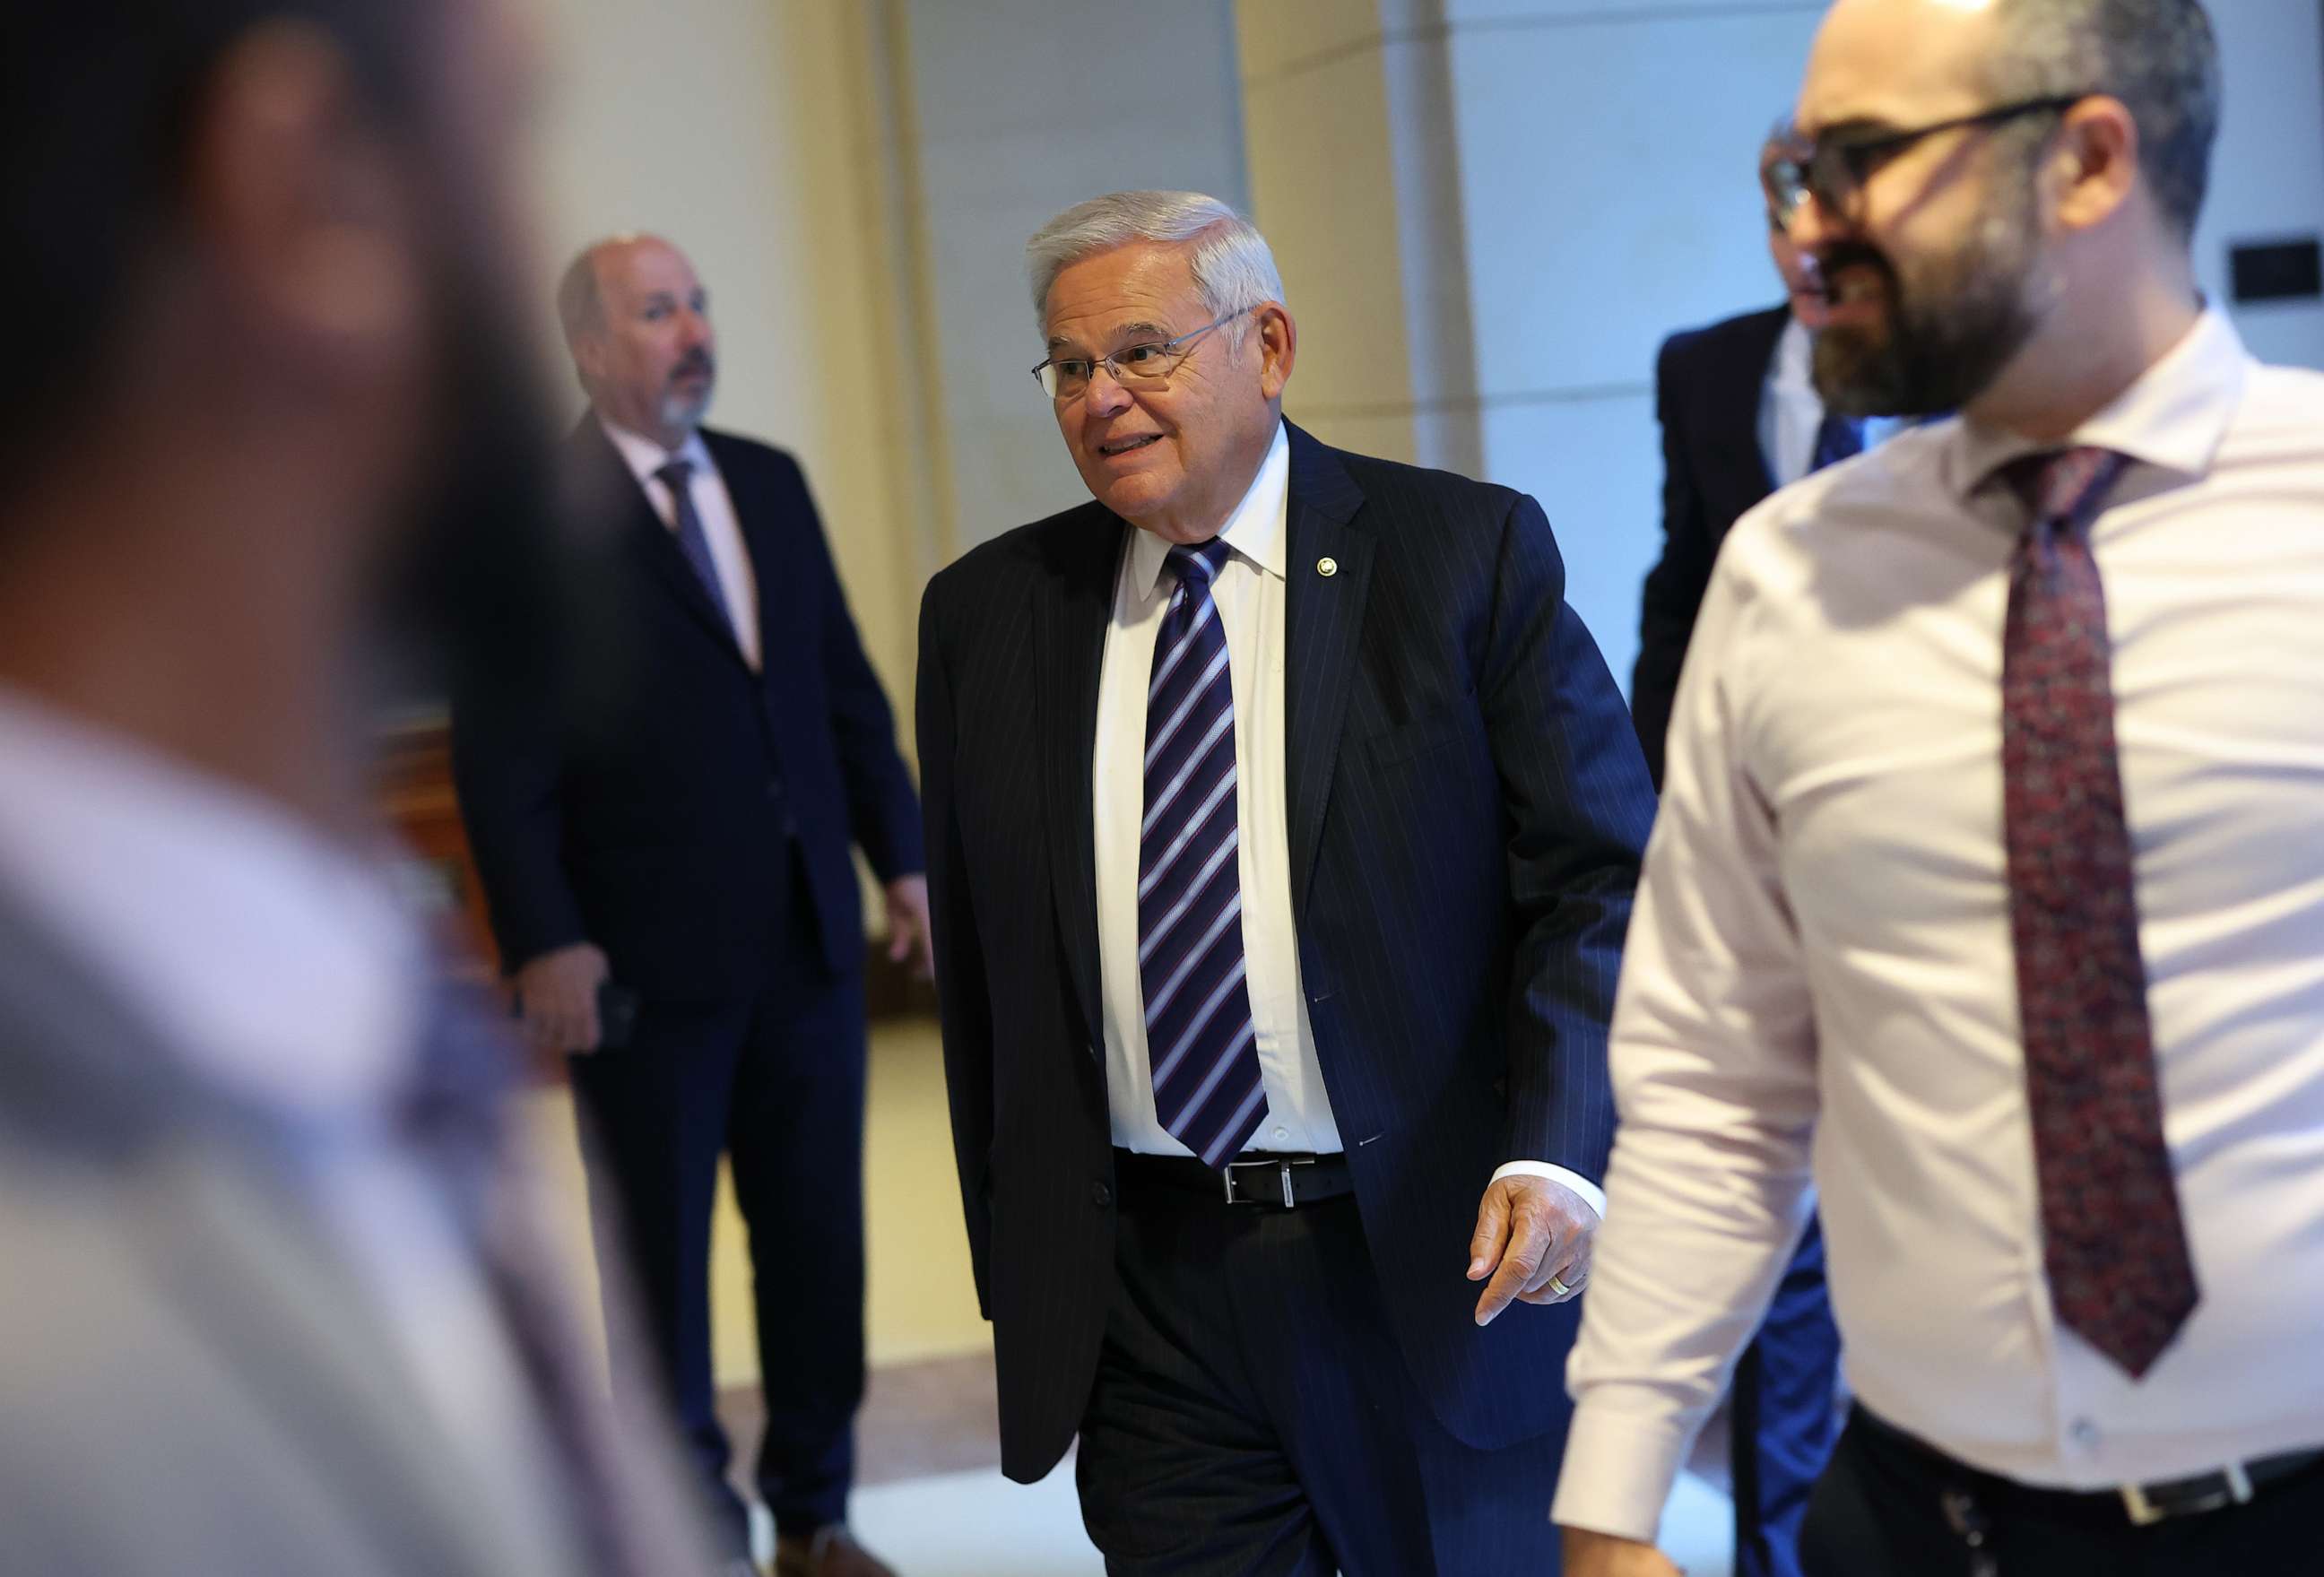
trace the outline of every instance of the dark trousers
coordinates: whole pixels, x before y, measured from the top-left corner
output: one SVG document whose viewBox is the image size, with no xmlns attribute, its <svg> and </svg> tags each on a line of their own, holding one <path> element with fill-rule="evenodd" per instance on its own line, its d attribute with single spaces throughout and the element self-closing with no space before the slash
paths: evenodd
<svg viewBox="0 0 2324 1577">
<path fill-rule="evenodd" d="M 1124 1189 L 1120 1223 L 1119 1286 L 1080 1443 L 1077 1474 L 1085 1526 L 1117 1577 L 1555 1577 L 1560 1550 L 1546 1512 L 1562 1458 L 1563 1432 L 1499 1452 L 1477 1452 L 1446 1434 L 1414 1386 L 1385 1318 L 1354 1200 L 1347 1196 L 1289 1212 L 1233 1208 L 1198 1194 Z M 1559 1376 L 1511 1375 L 1511 1385 L 1559 1384 Z"/>
<path fill-rule="evenodd" d="M 1797 1545 L 1811 1495 L 1840 1432 L 1835 1397 L 1841 1342 L 1829 1304 L 1821 1224 L 1812 1217 L 1758 1332 L 1738 1363 L 1730 1386 L 1730 1453 L 1736 1540 L 1735 1577 L 1801 1577 Z"/>
<path fill-rule="evenodd" d="M 865 1018 L 860 973 L 833 977 L 816 962 L 742 1002 L 644 1004 L 632 1045 L 572 1060 L 602 1260 L 626 1259 L 638 1320 L 610 1285 L 606 1302 L 615 1398 L 673 1406 L 718 1526 L 734 1554 L 747 1549 L 747 1509 L 727 1481 L 730 1444 L 715 1414 L 709 1316 L 708 1250 L 719 1157 L 729 1157 L 737 1204 L 747 1226 L 767 1425 L 757 1464 L 758 1489 L 781 1532 L 803 1534 L 844 1518 L 853 1471 L 853 1420 L 863 1389 L 862 1131 L 865 1092 Z"/>
<path fill-rule="evenodd" d="M 2036 1491 L 1968 1467 L 1880 1422 L 1859 1406 L 1853 1414 L 1813 1498 L 1802 1537 L 1803 1567 L 1811 1577 L 2301 1577 L 2324 1571 L 2324 1466 L 2264 1487 L 2250 1503 L 2140 1526 L 2132 1525 L 2118 1497 Z M 1961 1526 L 1971 1520 L 1985 1529 L 1982 1567 Z"/>
</svg>

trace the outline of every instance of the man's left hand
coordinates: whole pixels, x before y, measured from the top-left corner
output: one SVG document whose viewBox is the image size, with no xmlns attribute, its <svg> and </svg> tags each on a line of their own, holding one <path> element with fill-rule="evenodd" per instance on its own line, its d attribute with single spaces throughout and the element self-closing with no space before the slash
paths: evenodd
<svg viewBox="0 0 2324 1577">
<path fill-rule="evenodd" d="M 909 959 L 913 976 L 925 982 L 935 978 L 927 883 L 924 875 L 903 876 L 886 884 L 885 890 L 890 936 L 888 956 L 899 964 Z"/>
<path fill-rule="evenodd" d="M 1514 1301 L 1553 1305 L 1578 1296 L 1587 1282 L 1599 1218 L 1595 1211 L 1569 1187 L 1548 1177 L 1513 1174 L 1494 1182 L 1486 1191 L 1480 1210 L 1467 1276 L 1471 1282 L 1489 1278 L 1476 1310 L 1477 1324 L 1487 1325 Z"/>
</svg>

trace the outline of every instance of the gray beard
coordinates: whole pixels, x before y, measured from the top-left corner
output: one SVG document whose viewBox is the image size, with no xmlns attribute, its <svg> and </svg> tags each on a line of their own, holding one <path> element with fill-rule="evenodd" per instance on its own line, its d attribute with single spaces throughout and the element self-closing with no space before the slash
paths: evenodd
<svg viewBox="0 0 2324 1577">
<path fill-rule="evenodd" d="M 663 396 L 658 413 L 663 427 L 690 434 L 699 428 L 712 402 L 714 391 L 706 391 L 697 399 L 672 393 Z"/>
</svg>

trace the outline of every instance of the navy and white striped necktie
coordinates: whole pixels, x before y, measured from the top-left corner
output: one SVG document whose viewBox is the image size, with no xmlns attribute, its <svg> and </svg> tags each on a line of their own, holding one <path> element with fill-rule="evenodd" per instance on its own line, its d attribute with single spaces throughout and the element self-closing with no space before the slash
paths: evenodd
<svg viewBox="0 0 2324 1577">
<path fill-rule="evenodd" d="M 1267 1104 L 1245 976 L 1233 702 L 1228 645 L 1212 586 L 1231 550 L 1216 540 L 1198 547 L 1173 546 L 1167 558 L 1178 579 L 1157 640 L 1148 702 L 1139 889 L 1139 955 L 1150 1069 L 1159 1120 L 1166 1129 L 1211 1167 L 1222 1167 L 1242 1149 L 1265 1118 Z"/>
</svg>

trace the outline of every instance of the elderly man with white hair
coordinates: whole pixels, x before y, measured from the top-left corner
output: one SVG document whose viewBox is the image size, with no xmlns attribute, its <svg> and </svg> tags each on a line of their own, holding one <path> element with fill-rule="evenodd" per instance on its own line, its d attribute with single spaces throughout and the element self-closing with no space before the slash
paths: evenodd
<svg viewBox="0 0 2324 1577">
<path fill-rule="evenodd" d="M 986 544 L 936 577 L 923 604 L 918 717 L 935 933 L 957 1155 L 981 1300 L 996 1330 L 1005 1471 L 1023 1481 L 1047 1472 L 1076 1436 L 1084 1517 L 1114 1573 L 1543 1573 L 1557 1569 L 1546 1502 L 1566 1433 L 1560 1376 L 1589 1269 L 1612 1120 L 1604 1056 L 1609 1006 L 1653 794 L 1619 693 L 1563 593 L 1563 564 L 1537 503 L 1510 490 L 1333 449 L 1282 419 L 1298 337 L 1265 240 L 1226 206 L 1195 194 L 1130 191 L 1078 205 L 1031 239 L 1028 272 L 1047 355 L 1034 371 L 1093 501 Z"/>
</svg>

